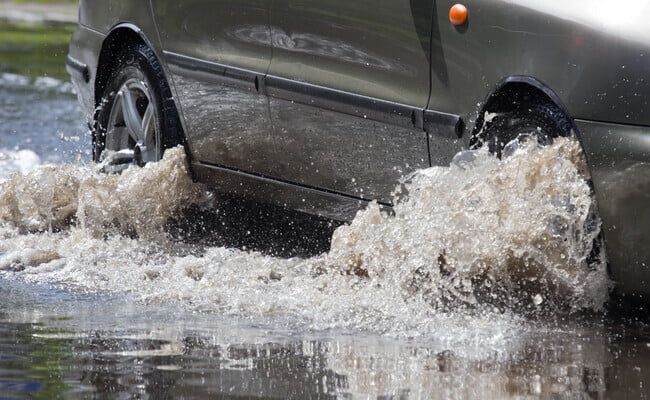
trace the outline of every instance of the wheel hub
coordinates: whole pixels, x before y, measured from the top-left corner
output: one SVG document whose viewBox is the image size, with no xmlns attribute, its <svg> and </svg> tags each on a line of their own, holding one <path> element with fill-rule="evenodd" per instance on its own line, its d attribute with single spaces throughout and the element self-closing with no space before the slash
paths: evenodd
<svg viewBox="0 0 650 400">
<path fill-rule="evenodd" d="M 131 164 L 143 165 L 148 162 L 157 161 L 161 156 L 156 129 L 156 116 L 155 105 L 153 101 L 154 97 L 146 83 L 138 79 L 132 78 L 125 81 L 117 92 L 112 103 L 107 126 L 105 148 L 100 159 L 106 161 L 105 165 L 115 166 L 120 171 L 126 168 Z"/>
</svg>

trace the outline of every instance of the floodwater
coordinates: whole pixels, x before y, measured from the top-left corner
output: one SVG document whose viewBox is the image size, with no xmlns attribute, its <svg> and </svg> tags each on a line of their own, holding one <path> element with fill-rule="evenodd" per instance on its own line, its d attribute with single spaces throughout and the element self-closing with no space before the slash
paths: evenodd
<svg viewBox="0 0 650 400">
<path fill-rule="evenodd" d="M 460 154 L 451 165 L 421 171 L 405 180 L 406 193 L 390 216 L 372 205 L 347 226 L 216 196 L 188 178 L 183 151 L 168 151 L 163 161 L 114 176 L 100 175 L 90 161 L 90 141 L 69 84 L 52 72 L 30 72 L 28 62 L 0 73 L 0 398 L 89 398 L 360 399 L 646 398 L 650 381 L 650 332 L 645 314 L 621 317 L 607 308 L 610 285 L 603 260 L 591 258 L 591 245 L 598 234 L 598 222 L 576 142 L 563 139 L 546 148 L 523 145 L 502 161 L 480 151 Z M 26 26 L 3 25 L 5 31 L 20 30 Z M 32 30 L 52 28 L 30 24 Z"/>
</svg>

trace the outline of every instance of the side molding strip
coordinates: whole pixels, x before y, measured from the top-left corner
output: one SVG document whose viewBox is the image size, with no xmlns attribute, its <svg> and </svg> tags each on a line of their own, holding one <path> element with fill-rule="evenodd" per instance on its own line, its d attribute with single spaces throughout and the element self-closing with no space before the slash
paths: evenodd
<svg viewBox="0 0 650 400">
<path fill-rule="evenodd" d="M 424 110 L 424 129 L 427 133 L 447 137 L 453 139 L 457 139 L 462 137 L 464 130 L 464 124 L 462 120 L 458 115 L 439 112 L 431 110 Z"/>
<path fill-rule="evenodd" d="M 85 82 L 87 84 L 90 80 L 90 75 L 88 66 L 80 61 L 68 55 L 66 59 L 66 66 L 69 73 L 74 72 L 80 74 Z"/>
<path fill-rule="evenodd" d="M 172 67 L 183 70 L 183 72 L 191 76 L 196 75 L 200 75 L 205 80 L 214 80 L 228 84 L 232 84 L 237 87 L 243 87 L 250 90 L 254 90 L 261 93 L 259 82 L 263 79 L 264 75 L 253 71 L 207 61 L 167 51 L 163 51 L 167 63 Z"/>
<path fill-rule="evenodd" d="M 214 81 L 249 90 L 276 98 L 295 102 L 402 127 L 423 130 L 431 134 L 452 138 L 462 137 L 463 123 L 459 116 L 416 107 L 297 81 L 199 59 L 167 51 L 163 51 L 166 60 L 173 70 L 203 80 Z"/>
<path fill-rule="evenodd" d="M 324 87 L 268 75 L 265 77 L 267 92 L 269 96 L 314 106 L 325 109 L 359 117 L 405 127 L 415 128 L 422 128 L 421 117 L 422 109 L 414 107 Z"/>
</svg>

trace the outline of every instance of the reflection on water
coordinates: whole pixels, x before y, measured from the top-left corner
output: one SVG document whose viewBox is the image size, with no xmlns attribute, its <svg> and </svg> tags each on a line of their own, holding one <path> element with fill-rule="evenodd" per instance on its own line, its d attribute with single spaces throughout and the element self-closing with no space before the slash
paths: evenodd
<svg viewBox="0 0 650 400">
<path fill-rule="evenodd" d="M 392 339 L 373 334 L 347 334 L 334 331 L 316 333 L 282 330 L 281 318 L 266 324 L 259 324 L 207 314 L 179 314 L 175 307 L 135 304 L 121 297 L 82 296 L 3 279 L 1 307 L 5 311 L 0 317 L 0 396 L 14 398 L 86 398 L 94 396 L 152 398 L 341 399 L 582 398 L 643 398 L 650 376 L 650 332 L 642 325 L 624 328 L 586 319 L 557 324 L 548 321 L 528 322 L 527 330 L 514 341 L 475 352 L 471 351 L 471 339 L 463 346 L 447 346 L 434 336 L 409 340 Z"/>
</svg>

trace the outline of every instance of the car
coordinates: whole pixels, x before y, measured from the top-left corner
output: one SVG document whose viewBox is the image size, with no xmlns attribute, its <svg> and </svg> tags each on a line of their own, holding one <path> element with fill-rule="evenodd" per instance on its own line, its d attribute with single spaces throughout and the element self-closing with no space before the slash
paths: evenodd
<svg viewBox="0 0 650 400">
<path fill-rule="evenodd" d="M 496 154 L 523 129 L 534 129 L 540 139 L 577 135 L 587 158 L 600 213 L 612 277 L 621 293 L 640 298 L 650 294 L 650 111 L 650 29 L 643 18 L 650 13 L 650 3 L 641 1 L 469 0 L 460 5 L 448 0 L 373 1 L 309 0 L 152 0 L 144 2 L 121 0 L 79 0 L 79 24 L 71 40 L 67 67 L 93 134 L 93 157 L 111 171 L 160 159 L 165 149 L 181 144 L 186 147 L 194 176 L 216 189 L 339 220 L 348 220 L 371 199 L 390 207 L 392 191 L 401 176 L 419 168 L 447 164 L 458 151 L 487 144 Z"/>
</svg>

